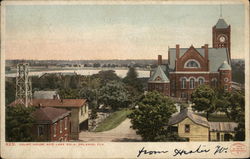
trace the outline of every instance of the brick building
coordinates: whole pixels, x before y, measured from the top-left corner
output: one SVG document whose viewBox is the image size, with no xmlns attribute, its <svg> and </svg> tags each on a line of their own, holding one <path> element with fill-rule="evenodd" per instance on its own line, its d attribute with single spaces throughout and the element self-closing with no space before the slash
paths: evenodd
<svg viewBox="0 0 250 159">
<path fill-rule="evenodd" d="M 70 134 L 70 138 L 74 140 L 78 140 L 79 136 L 79 132 L 82 130 L 87 130 L 88 128 L 88 105 L 86 100 L 84 99 L 32 99 L 32 100 L 29 106 L 44 107 L 50 107 L 59 108 L 67 110 L 71 112 L 70 121 L 70 130 L 71 130 Z M 10 106 L 14 106 L 18 104 L 20 104 L 20 102 L 18 99 L 10 104 Z"/>
<path fill-rule="evenodd" d="M 224 19 L 220 18 L 216 24 L 212 29 L 213 47 L 211 48 L 206 44 L 200 48 L 196 48 L 192 45 L 188 48 L 181 48 L 178 43 L 175 48 L 169 48 L 168 53 L 168 63 L 164 65 L 162 62 L 161 56 L 158 57 L 158 66 L 151 74 L 151 76 L 148 82 L 148 90 L 151 91 L 156 90 L 161 92 L 165 95 L 170 96 L 176 98 L 185 99 L 189 99 L 192 92 L 197 86 L 204 84 L 210 85 L 212 87 L 224 87 L 225 90 L 231 91 L 231 81 L 232 77 L 231 72 L 231 55 L 230 51 L 231 47 L 231 41 L 230 39 L 231 29 L 230 25 L 227 24 Z M 166 88 L 171 88 L 167 91 Z M 162 80 L 164 77 L 164 83 Z"/>
<path fill-rule="evenodd" d="M 35 125 L 33 126 L 32 133 L 31 133 L 35 141 L 68 141 L 70 138 L 70 111 L 69 111 L 65 109 L 61 109 L 50 107 L 40 107 L 32 113 L 32 115 L 36 121 Z"/>
</svg>

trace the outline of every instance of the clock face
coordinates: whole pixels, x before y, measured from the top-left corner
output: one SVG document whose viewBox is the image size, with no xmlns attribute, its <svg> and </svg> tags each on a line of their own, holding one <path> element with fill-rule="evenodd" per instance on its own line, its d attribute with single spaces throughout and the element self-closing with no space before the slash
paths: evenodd
<svg viewBox="0 0 250 159">
<path fill-rule="evenodd" d="M 226 39 L 225 36 L 220 36 L 219 41 L 221 42 L 225 42 Z"/>
</svg>

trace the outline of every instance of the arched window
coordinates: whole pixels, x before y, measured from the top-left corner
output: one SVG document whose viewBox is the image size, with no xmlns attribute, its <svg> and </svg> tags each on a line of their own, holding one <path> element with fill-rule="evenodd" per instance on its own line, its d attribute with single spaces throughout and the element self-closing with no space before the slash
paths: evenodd
<svg viewBox="0 0 250 159">
<path fill-rule="evenodd" d="M 217 87 L 217 80 L 218 79 L 214 78 L 212 80 L 212 87 Z"/>
<path fill-rule="evenodd" d="M 182 89 L 186 88 L 186 78 L 182 78 L 181 81 L 181 87 Z"/>
<path fill-rule="evenodd" d="M 199 84 L 200 85 L 204 84 L 204 79 L 203 78 L 199 78 L 198 82 Z"/>
<path fill-rule="evenodd" d="M 200 67 L 200 63 L 197 61 L 193 59 L 189 59 L 191 60 L 186 61 L 184 67 L 187 68 L 199 68 Z"/>
<path fill-rule="evenodd" d="M 189 82 L 189 85 L 190 89 L 194 89 L 195 87 L 195 81 L 192 77 Z"/>
</svg>

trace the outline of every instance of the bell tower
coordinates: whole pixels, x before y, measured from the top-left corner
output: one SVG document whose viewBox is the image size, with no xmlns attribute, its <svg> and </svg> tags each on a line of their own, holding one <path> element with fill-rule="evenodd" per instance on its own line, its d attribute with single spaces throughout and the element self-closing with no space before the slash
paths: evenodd
<svg viewBox="0 0 250 159">
<path fill-rule="evenodd" d="M 212 31 L 212 38 L 213 48 L 226 48 L 228 49 L 228 53 L 231 60 L 231 26 L 227 24 L 223 18 L 222 17 L 222 11 L 220 14 L 220 17 L 215 26 L 213 26 Z"/>
</svg>

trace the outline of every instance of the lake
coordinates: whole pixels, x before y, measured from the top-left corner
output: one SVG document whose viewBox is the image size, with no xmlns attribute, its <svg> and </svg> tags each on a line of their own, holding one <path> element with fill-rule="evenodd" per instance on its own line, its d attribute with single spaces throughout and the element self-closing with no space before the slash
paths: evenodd
<svg viewBox="0 0 250 159">
<path fill-rule="evenodd" d="M 75 70 L 77 69 L 74 69 L 70 70 L 53 70 L 43 71 L 39 71 L 29 72 L 29 75 L 32 76 L 41 76 L 45 73 L 63 73 L 67 74 L 68 73 L 74 73 L 74 72 L 79 75 L 90 75 L 97 74 L 99 71 L 104 70 L 108 70 L 106 69 L 81 69 Z M 122 78 L 125 77 L 128 71 L 128 69 L 113 69 L 118 76 Z M 138 77 L 141 78 L 146 77 L 150 77 L 150 71 L 146 70 L 137 70 L 138 74 Z M 5 76 L 8 77 L 16 77 L 16 73 L 11 73 L 7 74 L 6 72 Z"/>
</svg>

